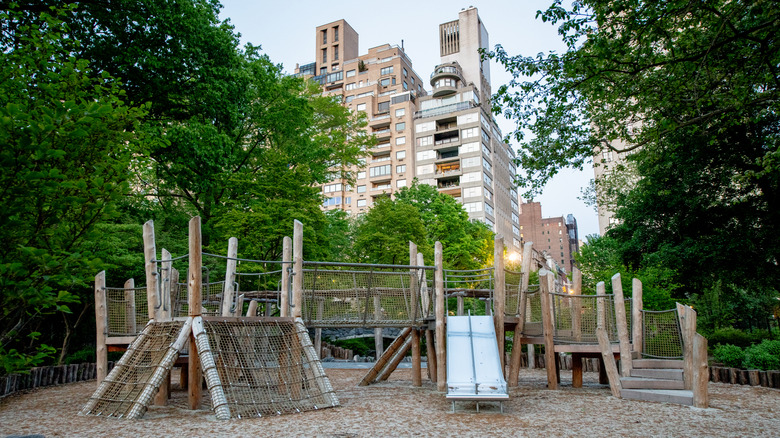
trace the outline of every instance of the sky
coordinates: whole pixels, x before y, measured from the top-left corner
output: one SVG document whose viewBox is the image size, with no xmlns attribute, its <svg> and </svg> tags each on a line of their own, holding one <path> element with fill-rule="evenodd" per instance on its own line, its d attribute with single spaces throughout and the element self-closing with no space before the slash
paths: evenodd
<svg viewBox="0 0 780 438">
<path fill-rule="evenodd" d="M 536 11 L 547 7 L 552 0 L 470 0 L 461 4 L 443 0 L 377 2 L 345 0 L 321 1 L 297 0 L 287 1 L 221 0 L 223 7 L 220 18 L 229 20 L 241 35 L 241 42 L 260 46 L 273 62 L 282 65 L 285 72 L 293 74 L 296 64 L 302 65 L 315 61 L 315 28 L 319 25 L 342 19 L 346 20 L 359 35 L 359 53 L 364 54 L 370 48 L 385 44 L 403 46 L 418 75 L 426 79 L 440 61 L 438 35 L 439 24 L 457 19 L 461 9 L 471 6 L 478 8 L 478 13 L 488 32 L 490 47 L 501 44 L 509 54 L 529 56 L 552 50 L 562 52 L 564 48 L 556 27 L 535 18 Z M 590 163 L 582 171 L 567 169 L 559 173 L 534 200 L 541 203 L 543 217 L 555 217 L 573 214 L 577 220 L 580 238 L 599 233 L 596 211 L 579 200 L 582 190 L 594 176 Z M 497 90 L 499 86 L 509 81 L 512 77 L 500 66 L 494 62 L 490 66 L 492 90 Z M 500 115 L 495 117 L 504 134 L 512 132 L 514 124 Z M 427 91 L 431 91 L 430 84 L 425 83 Z"/>
</svg>

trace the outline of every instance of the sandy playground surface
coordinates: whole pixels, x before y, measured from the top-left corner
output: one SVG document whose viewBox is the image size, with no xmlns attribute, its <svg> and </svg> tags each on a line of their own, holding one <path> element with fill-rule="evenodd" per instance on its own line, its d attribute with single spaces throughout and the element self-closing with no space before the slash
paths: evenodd
<svg viewBox="0 0 780 438">
<path fill-rule="evenodd" d="M 0 400 L 0 437 L 11 435 L 40 434 L 47 437 L 90 436 L 144 437 L 149 436 L 311 436 L 334 437 L 415 436 L 544 436 L 662 436 L 733 437 L 780 436 L 780 390 L 710 382 L 710 409 L 701 409 L 671 404 L 623 400 L 612 397 L 608 387 L 597 383 L 597 373 L 584 373 L 584 388 L 571 388 L 571 372 L 562 371 L 562 390 L 547 391 L 545 370 L 522 370 L 520 377 L 520 387 L 510 390 L 510 400 L 504 403 L 504 414 L 500 413 L 498 404 L 480 403 L 480 412 L 476 413 L 474 403 L 458 402 L 456 414 L 451 412 L 451 403 L 427 380 L 420 389 L 411 386 L 411 369 L 398 369 L 387 382 L 366 387 L 356 386 L 366 371 L 359 369 L 327 369 L 327 373 L 340 401 L 341 407 L 292 415 L 225 421 L 216 421 L 207 401 L 199 411 L 186 410 L 187 393 L 174 388 L 170 406 L 152 406 L 141 420 L 127 420 L 76 415 L 95 390 L 95 381 L 44 388 L 13 395 Z"/>
</svg>

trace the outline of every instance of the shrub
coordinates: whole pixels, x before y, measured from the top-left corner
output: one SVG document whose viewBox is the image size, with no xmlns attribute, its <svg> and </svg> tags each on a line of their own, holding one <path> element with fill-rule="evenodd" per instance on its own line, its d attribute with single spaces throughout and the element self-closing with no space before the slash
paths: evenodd
<svg viewBox="0 0 780 438">
<path fill-rule="evenodd" d="M 716 361 L 724 364 L 725 366 L 738 368 L 742 367 L 745 354 L 741 347 L 729 344 L 716 345 L 713 354 Z"/>
<path fill-rule="evenodd" d="M 72 364 L 87 363 L 96 362 L 96 352 L 95 347 L 87 346 L 67 356 L 64 360 L 64 364 Z"/>
<path fill-rule="evenodd" d="M 716 345 L 720 344 L 723 345 L 727 344 L 744 348 L 748 347 L 752 344 L 753 338 L 750 334 L 738 329 L 730 327 L 714 330 L 708 337 L 708 341 L 710 345 Z"/>
<path fill-rule="evenodd" d="M 780 369 L 780 341 L 775 340 L 775 341 L 766 340 L 759 344 L 755 345 L 747 349 L 746 350 L 743 364 L 745 368 L 751 369 L 770 370 Z"/>
</svg>

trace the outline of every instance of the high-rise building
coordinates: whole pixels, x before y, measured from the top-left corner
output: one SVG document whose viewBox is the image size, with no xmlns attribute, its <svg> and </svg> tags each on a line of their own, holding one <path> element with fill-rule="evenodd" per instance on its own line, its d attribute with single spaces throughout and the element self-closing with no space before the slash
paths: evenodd
<svg viewBox="0 0 780 438">
<path fill-rule="evenodd" d="M 333 181 L 323 185 L 324 210 L 340 209 L 356 214 L 364 212 L 379 198 L 393 195 L 398 189 L 410 185 L 414 177 L 461 201 L 472 220 L 483 221 L 504 238 L 509 251 L 520 251 L 519 210 L 517 191 L 513 181 L 516 172 L 513 149 L 502 141 L 502 135 L 491 113 L 491 93 L 489 63 L 481 59 L 479 49 L 489 47 L 488 34 L 474 7 L 461 10 L 457 19 L 440 25 L 440 48 L 441 62 L 430 77 L 433 94 L 429 96 L 402 47 L 387 44 L 372 48 L 364 55 L 358 55 L 358 35 L 346 21 L 340 20 L 316 27 L 315 62 L 298 67 L 296 74 L 311 76 L 323 86 L 324 93 L 339 96 L 348 108 L 368 114 L 369 132 L 375 135 L 378 142 L 357 172 L 357 182 L 352 188 L 343 181 Z"/>
<path fill-rule="evenodd" d="M 609 148 L 604 147 L 600 147 L 596 149 L 594 157 L 594 176 L 596 181 L 601 181 L 610 176 L 611 172 L 619 166 L 624 167 L 627 165 L 625 153 L 621 153 Z M 598 197 L 597 207 L 599 230 L 600 235 L 604 235 L 608 229 L 617 223 L 613 209 L 609 202 L 610 200 Z M 626 148 L 626 143 L 616 140 L 612 144 L 616 150 L 622 150 Z"/>
<path fill-rule="evenodd" d="M 539 202 L 521 203 L 520 209 L 521 213 L 519 222 L 521 241 L 526 242 L 533 242 L 535 249 L 550 256 L 555 263 L 570 273 L 574 266 L 574 256 L 579 250 L 579 242 L 576 219 L 570 213 L 565 219 L 563 216 L 546 218 L 542 218 L 541 206 Z"/>
<path fill-rule="evenodd" d="M 491 98 L 489 63 L 480 59 L 479 48 L 488 49 L 488 34 L 475 8 L 471 7 L 461 11 L 457 20 L 439 25 L 441 63 L 431 75 L 432 94 L 419 99 L 419 109 L 414 116 L 416 163 L 415 175 L 421 183 L 434 185 L 442 192 L 452 195 L 463 204 L 471 219 L 483 221 L 504 238 L 509 250 L 520 251 L 519 213 L 517 191 L 513 181 L 515 175 L 514 152 L 510 146 L 502 141 L 503 137 L 491 113 Z"/>
<path fill-rule="evenodd" d="M 324 210 L 342 209 L 353 214 L 365 212 L 376 200 L 384 196 L 390 196 L 400 188 L 411 184 L 414 174 L 414 152 L 413 115 L 417 109 L 416 104 L 419 95 L 425 95 L 422 81 L 412 68 L 412 64 L 402 47 L 387 44 L 371 48 L 363 55 L 358 55 L 359 36 L 344 19 L 316 27 L 316 62 L 299 67 L 295 72 L 304 75 L 314 75 L 313 79 L 321 83 L 325 94 L 340 96 L 344 105 L 352 110 L 365 112 L 369 122 L 368 130 L 376 136 L 378 142 L 365 159 L 365 163 L 357 172 L 357 179 L 354 187 L 350 187 L 345 181 L 332 181 L 322 186 L 325 199 L 323 205 Z"/>
</svg>

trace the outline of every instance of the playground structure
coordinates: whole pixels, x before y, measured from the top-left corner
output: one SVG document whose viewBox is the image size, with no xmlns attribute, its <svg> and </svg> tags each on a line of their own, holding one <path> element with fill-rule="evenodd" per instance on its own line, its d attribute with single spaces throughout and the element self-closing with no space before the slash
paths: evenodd
<svg viewBox="0 0 780 438">
<path fill-rule="evenodd" d="M 377 362 L 359 384 L 366 385 L 386 379 L 411 349 L 413 386 L 422 386 L 421 339 L 426 339 L 428 376 L 440 392 L 448 391 L 447 315 L 464 316 L 464 298 L 481 300 L 494 325 L 496 360 L 509 388 L 518 385 L 521 345 L 543 345 L 549 389 L 557 388 L 560 376 L 556 365 L 561 352 L 572 355 L 572 385 L 582 386 L 582 358 L 601 357 L 602 383 L 609 383 L 615 396 L 706 406 L 706 340 L 695 334 L 695 311 L 684 305 L 663 313 L 642 310 L 641 283 L 634 279 L 631 300 L 624 300 L 619 276 L 613 277 L 613 295 L 604 294 L 604 283 L 599 284 L 597 295 L 581 295 L 581 274 L 575 269 L 571 283 L 527 242 L 524 246 L 520 272 L 505 270 L 503 239 L 496 235 L 493 267 L 471 271 L 443 270 L 443 247 L 436 242 L 433 266 L 426 266 L 415 245 L 410 242 L 410 265 L 378 265 L 303 261 L 303 225 L 295 220 L 293 239 L 285 237 L 281 262 L 238 259 L 238 239 L 230 238 L 227 256 L 202 253 L 198 217 L 190 223 L 190 254 L 174 258 L 165 249 L 157 260 L 152 222 L 144 224 L 146 287 L 136 287 L 131 279 L 121 288 L 106 288 L 104 274 L 96 276 L 98 382 L 112 384 L 125 372 L 125 382 L 146 383 L 144 390 L 127 391 L 126 409 L 96 408 L 104 398 L 99 388 L 82 413 L 122 416 L 140 416 L 156 392 L 155 403 L 165 404 L 171 371 L 180 352 L 189 352 L 182 376 L 189 390 L 189 407 L 199 408 L 201 372 L 205 374 L 217 418 L 232 418 L 317 409 L 339 404 L 319 362 L 322 327 L 373 327 L 377 341 Z M 203 256 L 226 260 L 225 281 L 202 282 Z M 146 327 L 164 327 L 162 344 L 177 351 L 165 353 L 160 345 L 143 351 Z M 129 351 L 106 380 L 106 349 L 125 349 Z M 134 358 L 130 352 L 142 350 L 144 376 L 121 370 Z M 382 329 L 392 327 L 403 329 L 397 339 L 382 353 Z M 264 267 L 259 272 L 237 271 L 238 262 Z M 514 332 L 511 358 L 504 355 L 507 332 Z M 530 271 L 539 271 L 539 285 L 529 285 Z M 179 267 L 189 280 L 180 284 L 178 268 L 188 256 L 189 264 Z M 262 404 L 246 411 L 241 407 L 259 400 Z M 474 384 L 473 401 L 484 396 Z M 315 329 L 314 343 L 310 340 L 307 329 Z M 620 358 L 621 376 L 616 369 L 615 358 Z M 666 369 L 648 371 L 644 368 L 660 366 Z M 106 395 L 120 389 L 101 390 Z M 235 399 L 231 406 L 224 398 Z M 658 381 L 663 389 L 653 389 Z"/>
</svg>

